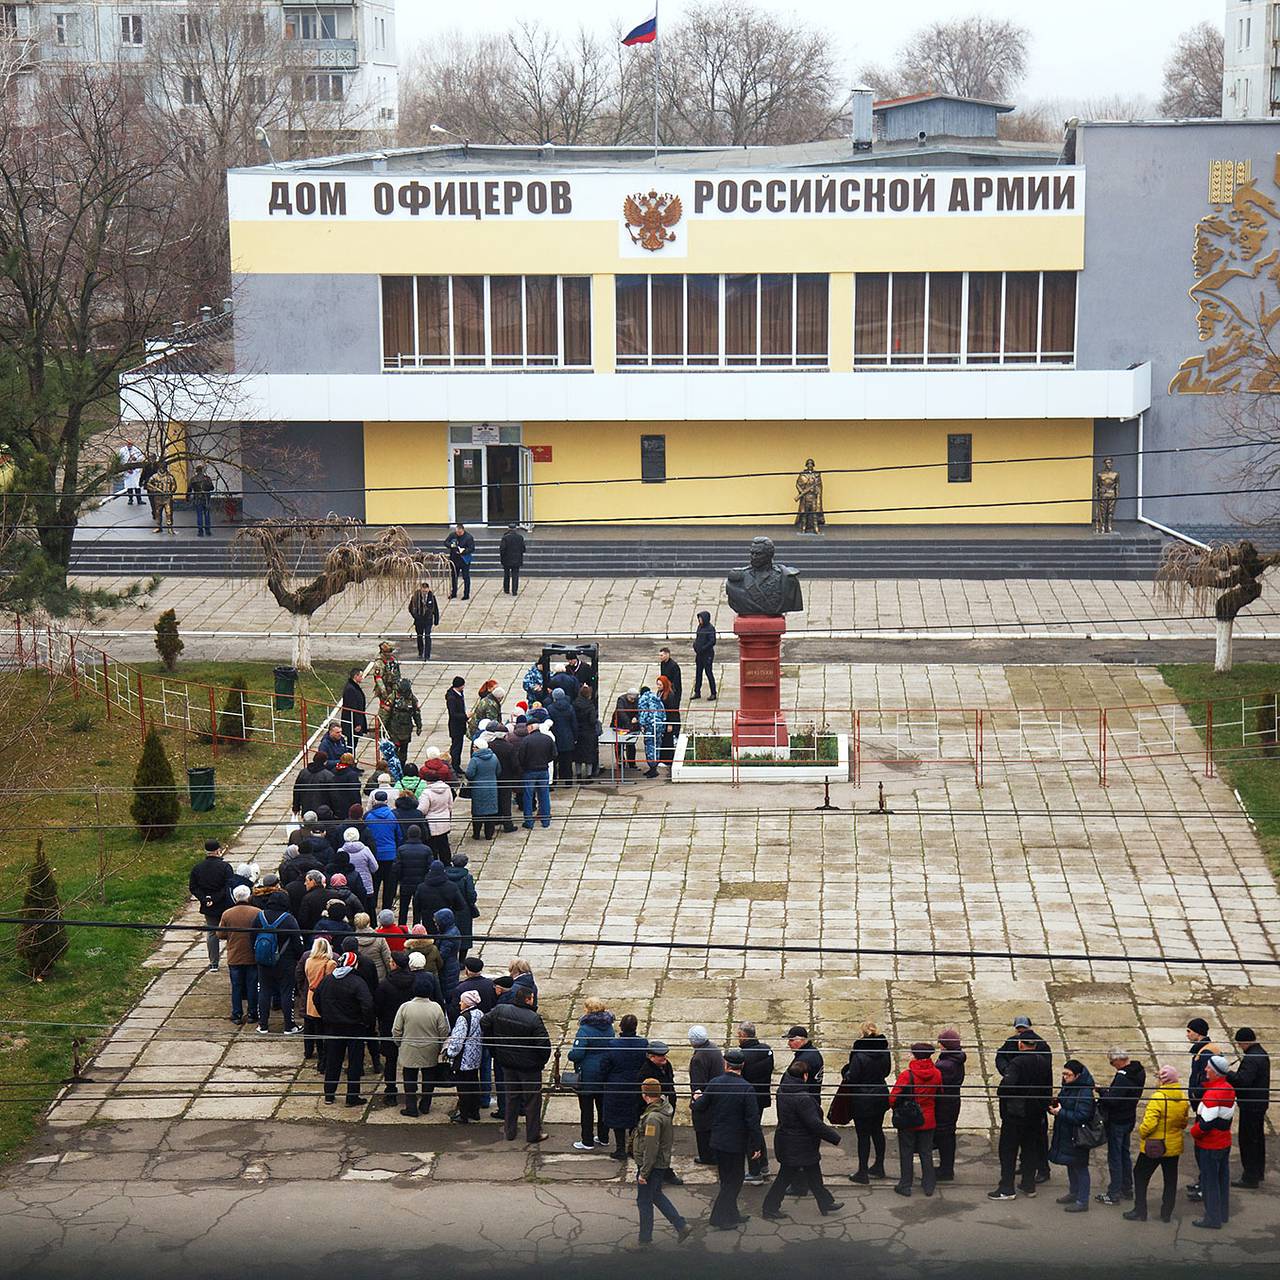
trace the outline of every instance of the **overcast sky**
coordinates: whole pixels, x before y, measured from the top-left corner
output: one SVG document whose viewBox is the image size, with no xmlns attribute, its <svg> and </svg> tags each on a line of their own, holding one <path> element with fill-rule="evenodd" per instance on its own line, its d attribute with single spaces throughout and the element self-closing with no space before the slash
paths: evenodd
<svg viewBox="0 0 1280 1280">
<path fill-rule="evenodd" d="M 1029 28 L 1033 35 L 1030 73 L 1019 97 L 1075 100 L 1111 95 L 1159 97 L 1163 62 L 1178 34 L 1201 20 L 1224 24 L 1225 0 L 1073 0 L 1072 4 L 1000 0 L 926 0 L 902 9 L 870 0 L 756 0 L 763 7 L 829 29 L 849 70 L 868 61 L 887 62 L 913 28 L 930 22 L 977 12 L 1013 18 Z M 451 31 L 501 31 L 520 19 L 533 16 L 555 29 L 572 30 L 583 24 L 606 32 L 616 24 L 636 25 L 652 13 L 652 0 L 541 0 L 534 6 L 526 0 L 473 0 L 467 5 L 442 5 L 433 0 L 398 0 L 397 11 L 403 59 L 418 44 L 439 39 Z M 692 0 L 661 0 L 660 19 L 664 25 L 695 5 Z"/>
</svg>

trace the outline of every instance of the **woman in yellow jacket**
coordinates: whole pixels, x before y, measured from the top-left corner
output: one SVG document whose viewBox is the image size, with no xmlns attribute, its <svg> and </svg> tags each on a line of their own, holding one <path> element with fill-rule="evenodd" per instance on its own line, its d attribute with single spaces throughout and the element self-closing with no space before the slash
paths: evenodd
<svg viewBox="0 0 1280 1280">
<path fill-rule="evenodd" d="M 1147 1188 L 1156 1168 L 1160 1168 L 1163 1179 L 1161 1222 L 1170 1223 L 1177 1193 L 1177 1170 L 1189 1117 L 1189 1105 L 1175 1069 L 1164 1065 L 1158 1072 L 1159 1086 L 1148 1102 L 1139 1130 L 1140 1152 L 1134 1166 L 1134 1208 L 1122 1216 L 1129 1221 L 1145 1221 L 1147 1217 Z"/>
</svg>

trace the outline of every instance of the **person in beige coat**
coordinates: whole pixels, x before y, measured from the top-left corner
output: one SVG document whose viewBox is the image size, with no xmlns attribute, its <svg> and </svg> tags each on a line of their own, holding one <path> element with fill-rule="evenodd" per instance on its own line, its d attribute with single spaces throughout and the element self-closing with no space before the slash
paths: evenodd
<svg viewBox="0 0 1280 1280">
<path fill-rule="evenodd" d="M 391 971 L 392 963 L 390 948 L 385 938 L 373 930 L 369 914 L 361 912 L 355 915 L 353 922 L 356 930 L 355 936 L 358 953 L 374 965 L 379 983 L 385 981 Z"/>
<path fill-rule="evenodd" d="M 405 1104 L 399 1113 L 410 1118 L 429 1112 L 438 1075 L 441 1050 L 450 1033 L 449 1023 L 444 1012 L 431 996 L 431 989 L 426 981 L 415 982 L 414 997 L 397 1010 L 391 1036 L 398 1049 L 398 1059 L 403 1081 Z M 419 1104 L 419 1080 L 421 1080 L 421 1108 Z"/>
</svg>

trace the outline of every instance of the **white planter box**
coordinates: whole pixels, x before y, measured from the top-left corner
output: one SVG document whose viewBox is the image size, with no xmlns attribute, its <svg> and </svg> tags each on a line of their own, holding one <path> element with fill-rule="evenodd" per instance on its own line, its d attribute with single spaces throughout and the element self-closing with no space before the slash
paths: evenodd
<svg viewBox="0 0 1280 1280">
<path fill-rule="evenodd" d="M 689 735 L 680 734 L 670 775 L 672 783 L 723 782 L 743 781 L 752 782 L 845 782 L 849 775 L 849 735 L 837 734 L 838 761 L 827 764 L 749 764 L 744 762 L 737 767 L 729 763 L 692 765 L 684 762 L 690 749 Z"/>
</svg>

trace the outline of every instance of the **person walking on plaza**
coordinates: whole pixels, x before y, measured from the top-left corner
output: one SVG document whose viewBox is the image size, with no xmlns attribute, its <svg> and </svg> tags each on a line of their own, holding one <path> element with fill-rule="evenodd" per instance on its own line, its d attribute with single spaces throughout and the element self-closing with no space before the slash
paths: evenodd
<svg viewBox="0 0 1280 1280">
<path fill-rule="evenodd" d="M 694 1101 L 704 1092 L 708 1083 L 724 1074 L 724 1059 L 719 1049 L 712 1045 L 705 1027 L 698 1025 L 689 1028 L 688 1039 L 693 1050 L 688 1069 L 691 1097 Z M 693 1122 L 699 1163 L 710 1165 L 714 1162 L 710 1142 L 710 1117 L 708 1113 L 693 1111 Z"/>
<path fill-rule="evenodd" d="M 444 545 L 450 561 L 451 575 L 450 599 L 456 598 L 459 578 L 463 586 L 463 600 L 469 599 L 471 587 L 470 572 L 475 546 L 474 536 L 466 530 L 462 523 L 457 523 L 444 540 Z"/>
<path fill-rule="evenodd" d="M 921 1186 L 925 1197 L 934 1195 L 936 1175 L 933 1159 L 934 1136 L 936 1125 L 936 1101 L 942 1086 L 942 1077 L 932 1059 L 933 1047 L 929 1042 L 918 1042 L 911 1045 L 912 1058 L 907 1067 L 897 1078 L 889 1099 L 894 1123 L 898 1130 L 900 1177 L 894 1188 L 897 1194 L 908 1197 L 912 1194 L 915 1156 L 919 1156 L 922 1171 Z"/>
<path fill-rule="evenodd" d="M 1055 1118 L 1049 1156 L 1051 1163 L 1067 1166 L 1069 1190 L 1056 1201 L 1070 1213 L 1087 1212 L 1089 1208 L 1090 1176 L 1089 1163 L 1090 1147 L 1079 1141 L 1081 1126 L 1094 1124 L 1097 1113 L 1094 1079 L 1086 1066 L 1077 1059 L 1070 1059 L 1064 1065 L 1061 1076 L 1062 1085 L 1048 1112 Z"/>
<path fill-rule="evenodd" d="M 714 663 L 717 634 L 709 611 L 702 611 L 697 614 L 698 624 L 693 643 L 695 658 L 695 679 L 694 690 L 691 696 L 692 700 L 700 700 L 702 696 L 702 682 L 705 675 L 709 689 L 708 701 L 715 701 L 717 697 L 717 688 L 714 670 Z"/>
<path fill-rule="evenodd" d="M 567 1059 L 578 1069 L 577 1094 L 580 1112 L 580 1140 L 573 1143 L 573 1150 L 586 1152 L 609 1144 L 609 1129 L 605 1123 L 602 1075 L 606 1055 L 615 1040 L 614 1015 L 600 998 L 588 997 Z"/>
<path fill-rule="evenodd" d="M 516 597 L 519 593 L 519 579 L 526 551 L 526 542 L 518 524 L 512 521 L 504 533 L 499 546 L 499 558 L 503 571 L 503 592 Z"/>
<path fill-rule="evenodd" d="M 366 697 L 361 686 L 363 672 L 361 668 L 352 668 L 342 691 L 342 705 L 341 718 L 343 734 L 349 744 L 353 757 L 357 752 L 359 738 L 368 732 L 366 711 L 367 707 Z"/>
<path fill-rule="evenodd" d="M 1034 1029 L 1030 1018 L 1026 1015 L 1019 1015 L 1014 1020 L 1012 1033 L 997 1052 L 995 1058 L 996 1071 L 1002 1076 L 1009 1065 L 1016 1059 L 1023 1036 L 1032 1042 L 1035 1051 L 1043 1056 L 1051 1089 L 1053 1080 L 1052 1055 L 1049 1045 Z M 1041 1132 L 1038 1147 L 1038 1165 L 1034 1173 L 1035 1181 L 1038 1185 L 1050 1179 L 1048 1113 L 1046 1108 L 1040 1112 Z"/>
<path fill-rule="evenodd" d="M 382 731 L 386 737 L 385 721 L 388 715 L 402 676 L 400 665 L 396 657 L 394 646 L 390 641 L 385 640 L 379 643 L 379 654 L 372 667 L 373 689 L 379 705 L 378 713 L 383 722 Z"/>
<path fill-rule="evenodd" d="M 953 1182 L 954 1178 L 958 1120 L 962 1101 L 962 1089 L 965 1077 L 966 1055 L 962 1049 L 958 1029 L 946 1028 L 938 1034 L 939 1051 L 936 1063 L 942 1082 L 942 1087 L 935 1104 L 935 1151 L 937 1155 L 936 1182 Z"/>
<path fill-rule="evenodd" d="M 197 522 L 197 536 L 212 536 L 211 527 L 211 506 L 215 486 L 204 465 L 196 465 L 194 473 L 188 481 L 187 499 L 195 511 Z"/>
<path fill-rule="evenodd" d="M 234 874 L 233 868 L 224 860 L 222 846 L 215 838 L 204 841 L 205 857 L 193 867 L 189 875 L 188 888 L 206 922 L 207 928 L 206 937 L 209 971 L 219 970 L 220 952 L 218 930 L 222 916 L 233 904 L 230 895 L 230 883 Z"/>
<path fill-rule="evenodd" d="M 1134 1167 L 1134 1208 L 1122 1215 L 1128 1221 L 1147 1221 L 1147 1189 L 1156 1168 L 1161 1170 L 1163 1182 L 1160 1218 L 1165 1224 L 1171 1221 L 1177 1194 L 1177 1172 L 1189 1116 L 1189 1107 L 1175 1067 L 1161 1066 L 1158 1075 L 1159 1085 L 1147 1103 L 1139 1129 L 1139 1152 Z"/>
<path fill-rule="evenodd" d="M 894 1067 L 887 1040 L 873 1021 L 862 1023 L 859 1037 L 852 1046 L 828 1119 L 835 1124 L 853 1122 L 857 1136 L 857 1170 L 849 1176 L 849 1181 L 866 1186 L 873 1179 L 884 1179 L 887 1175 L 884 1167 L 885 1151 L 884 1117 L 889 1105 L 889 1089 L 885 1081 Z"/>
<path fill-rule="evenodd" d="M 243 1025 L 246 1009 L 249 1022 L 256 1023 L 258 1019 L 258 993 L 257 970 L 250 931 L 258 915 L 258 909 L 250 904 L 251 888 L 240 883 L 232 891 L 233 905 L 220 916 L 217 937 L 226 943 L 226 955 L 230 986 L 231 1013 L 230 1020 L 237 1025 Z"/>
<path fill-rule="evenodd" d="M 407 763 L 410 740 L 414 732 L 422 733 L 422 721 L 420 707 L 409 680 L 401 678 L 385 722 L 385 731 L 392 741 L 401 761 Z"/>
<path fill-rule="evenodd" d="M 693 1104 L 695 1116 L 702 1113 L 709 1117 L 711 1144 L 717 1167 L 719 1189 L 710 1214 L 710 1225 L 720 1230 L 732 1230 L 748 1221 L 749 1215 L 740 1214 L 738 1199 L 745 1177 L 746 1160 L 750 1155 L 760 1159 L 764 1144 L 755 1089 L 740 1076 L 746 1057 L 737 1049 L 725 1054 L 725 1073 L 711 1081 Z"/>
<path fill-rule="evenodd" d="M 752 1022 L 743 1022 L 738 1025 L 737 1032 L 738 1048 L 745 1058 L 741 1076 L 755 1089 L 762 1119 L 772 1104 L 772 1078 L 775 1067 L 773 1050 L 758 1039 L 756 1025 Z M 749 1158 L 747 1175 L 745 1181 L 746 1185 L 762 1185 L 769 1171 L 767 1149 L 757 1158 Z"/>
<path fill-rule="evenodd" d="M 173 516 L 173 504 L 177 489 L 177 480 L 169 469 L 166 460 L 161 460 L 156 469 L 146 482 L 146 486 L 151 503 L 156 526 L 153 532 L 162 533 L 166 518 L 169 533 L 174 535 Z"/>
<path fill-rule="evenodd" d="M 1236 1113 L 1236 1093 L 1226 1077 L 1231 1065 L 1223 1055 L 1214 1054 L 1206 1061 L 1203 1074 L 1204 1086 L 1191 1129 L 1199 1172 L 1199 1186 L 1204 1205 L 1203 1216 L 1193 1222 L 1193 1226 L 1203 1229 L 1219 1229 L 1229 1223 L 1229 1211 L 1231 1127 Z"/>
<path fill-rule="evenodd" d="M 521 740 L 518 752 L 518 760 L 523 782 L 523 799 L 524 827 L 531 830 L 534 826 L 535 803 L 543 829 L 550 826 L 550 770 L 557 753 L 556 741 L 551 734 L 531 729 Z"/>
<path fill-rule="evenodd" d="M 465 679 L 460 676 L 455 676 L 445 694 L 447 725 L 451 745 L 450 752 L 450 762 L 455 775 L 462 773 L 462 746 L 467 733 L 468 715 L 465 698 Z"/>
<path fill-rule="evenodd" d="M 1133 1198 L 1133 1171 L 1131 1149 L 1132 1132 L 1136 1122 L 1136 1110 L 1146 1088 L 1146 1072 L 1142 1064 L 1132 1060 L 1123 1049 L 1113 1048 L 1107 1058 L 1115 1074 L 1111 1084 L 1098 1090 L 1099 1106 L 1106 1134 L 1109 1181 L 1107 1191 L 1096 1196 L 1098 1203 L 1114 1205 Z"/>
<path fill-rule="evenodd" d="M 432 628 L 440 623 L 440 614 L 437 600 L 429 582 L 424 580 L 411 596 L 408 605 L 408 610 L 414 625 L 418 657 L 420 661 L 431 659 L 432 643 Z"/>
<path fill-rule="evenodd" d="M 333 1105 L 345 1060 L 347 1072 L 346 1106 L 360 1106 L 365 1100 L 360 1093 L 365 1043 L 373 1015 L 372 995 L 366 982 L 357 972 L 357 955 L 350 951 L 342 954 L 336 967 L 316 988 L 314 1001 L 320 1017 L 325 1047 L 324 1102 Z"/>
<path fill-rule="evenodd" d="M 1238 1140 L 1241 1177 L 1231 1185 L 1244 1189 L 1256 1189 L 1265 1178 L 1265 1121 L 1270 1099 L 1270 1075 L 1269 1056 L 1251 1027 L 1241 1027 L 1235 1034 L 1234 1039 L 1241 1055 L 1237 1069 L 1226 1072 L 1226 1079 L 1235 1091 L 1239 1113 Z"/>
<path fill-rule="evenodd" d="M 785 1072 L 777 1092 L 777 1126 L 774 1139 L 774 1151 L 779 1166 L 777 1175 L 764 1200 L 761 1216 L 768 1220 L 781 1220 L 791 1216 L 781 1211 L 783 1197 L 789 1187 L 804 1186 L 812 1193 L 824 1217 L 844 1207 L 824 1185 L 820 1160 L 820 1143 L 825 1142 L 839 1146 L 842 1136 L 823 1121 L 820 1104 L 807 1087 L 810 1064 L 798 1057 Z"/>
<path fill-rule="evenodd" d="M 663 1095 L 661 1085 L 656 1079 L 645 1079 L 640 1086 L 643 1108 L 636 1130 L 634 1153 L 637 1164 L 637 1204 L 639 1220 L 638 1244 L 643 1247 L 653 1244 L 654 1209 L 661 1212 L 675 1230 L 680 1244 L 688 1238 L 692 1229 L 665 1194 L 664 1183 L 670 1182 L 673 1144 L 673 1109 Z"/>
<path fill-rule="evenodd" d="M 551 1055 L 551 1042 L 544 1022 L 533 1006 L 535 995 L 530 988 L 516 983 L 511 989 L 511 1001 L 499 1004 L 481 1019 L 481 1028 L 484 1039 L 492 1048 L 494 1061 L 502 1068 L 504 1135 L 508 1141 L 515 1141 L 520 1116 L 525 1116 L 526 1142 L 532 1144 L 541 1142 L 550 1135 L 543 1132 L 541 1118 L 542 1094 L 542 1071 Z"/>
<path fill-rule="evenodd" d="M 433 987 L 426 975 L 421 973 L 413 978 L 412 998 L 400 1005 L 395 1014 L 391 1030 L 391 1039 L 401 1072 L 404 1100 L 400 1115 L 411 1118 L 429 1114 L 439 1073 L 441 1053 L 450 1036 L 450 1027 L 444 1011 L 432 997 Z"/>
<path fill-rule="evenodd" d="M 1044 1121 L 1052 1096 L 1052 1061 L 1042 1048 L 1043 1042 L 1028 1023 L 1020 1033 L 1026 1039 L 1016 1039 L 1014 1057 L 1005 1061 L 997 1094 L 1001 1125 L 999 1136 L 1000 1186 L 987 1194 L 991 1200 L 1012 1200 L 1016 1198 L 1015 1179 L 1021 1170 L 1019 1189 L 1024 1196 L 1035 1197 L 1041 1163 L 1047 1156 L 1043 1143 Z"/>
</svg>

